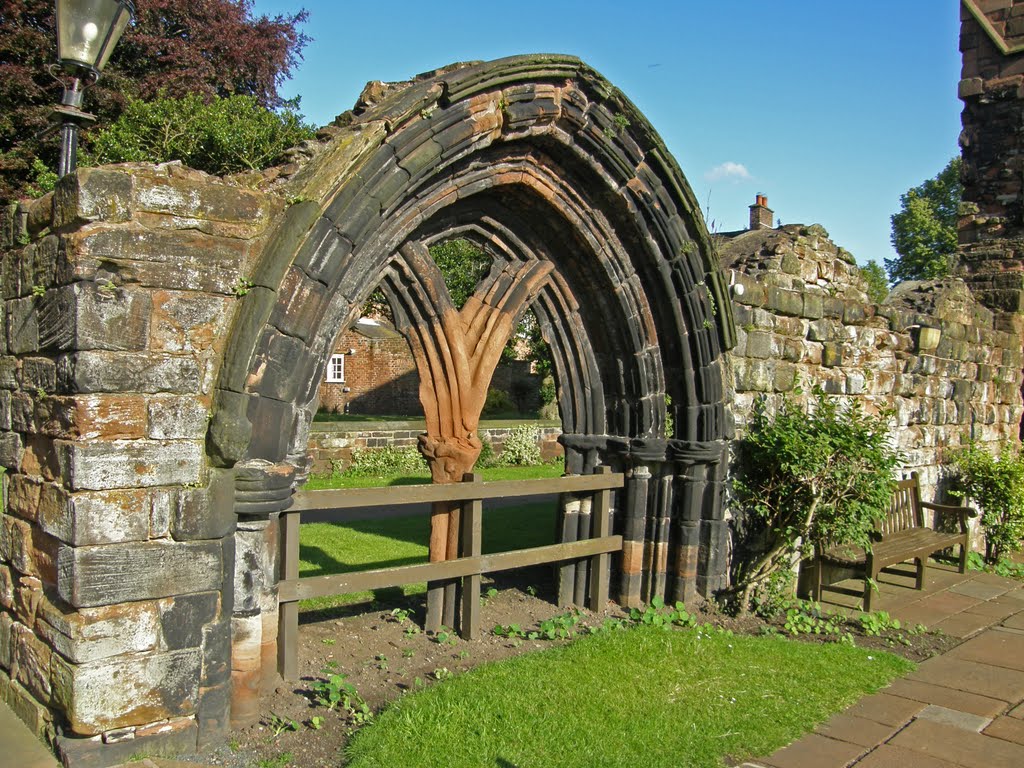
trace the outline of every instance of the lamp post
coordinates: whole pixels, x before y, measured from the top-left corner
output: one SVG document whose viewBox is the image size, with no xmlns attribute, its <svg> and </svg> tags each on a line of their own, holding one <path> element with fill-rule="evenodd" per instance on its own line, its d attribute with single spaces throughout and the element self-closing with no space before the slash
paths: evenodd
<svg viewBox="0 0 1024 768">
<path fill-rule="evenodd" d="M 94 122 L 96 118 L 81 109 L 84 89 L 97 81 L 115 46 L 136 12 L 131 0 L 56 0 L 55 9 L 58 61 L 50 70 L 64 87 L 61 103 L 55 109 L 55 118 L 61 123 L 61 152 L 58 175 L 62 177 L 75 170 L 79 130 L 81 126 Z M 69 81 L 58 76 L 58 70 L 64 70 Z"/>
</svg>

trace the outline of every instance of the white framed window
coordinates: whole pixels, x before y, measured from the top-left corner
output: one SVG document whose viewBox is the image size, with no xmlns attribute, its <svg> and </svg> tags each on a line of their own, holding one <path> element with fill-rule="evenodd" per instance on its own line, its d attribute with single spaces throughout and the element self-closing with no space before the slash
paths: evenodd
<svg viewBox="0 0 1024 768">
<path fill-rule="evenodd" d="M 334 383 L 343 383 L 345 379 L 344 371 L 345 367 L 345 354 L 336 354 L 331 356 L 327 368 L 327 382 Z"/>
</svg>

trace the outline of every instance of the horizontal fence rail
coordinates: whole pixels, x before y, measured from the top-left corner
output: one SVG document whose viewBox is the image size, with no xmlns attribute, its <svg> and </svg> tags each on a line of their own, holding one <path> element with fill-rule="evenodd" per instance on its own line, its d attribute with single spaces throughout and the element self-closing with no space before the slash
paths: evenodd
<svg viewBox="0 0 1024 768">
<path fill-rule="evenodd" d="M 609 535 L 611 490 L 623 487 L 623 474 L 612 473 L 608 467 L 598 467 L 594 475 L 574 475 L 556 479 L 480 482 L 470 475 L 463 483 L 450 484 L 300 492 L 291 508 L 281 514 L 281 579 L 278 584 L 280 609 L 278 648 L 280 672 L 286 681 L 298 679 L 298 600 L 426 582 L 462 582 L 460 633 L 465 639 L 476 639 L 480 634 L 480 588 L 482 575 L 523 567 L 574 560 L 590 559 L 590 607 L 597 611 L 607 604 L 610 554 L 622 550 L 622 537 Z M 437 502 L 461 502 L 460 529 L 462 556 L 452 560 L 313 577 L 299 578 L 299 529 L 301 513 L 378 506 L 396 506 Z M 563 493 L 594 493 L 590 538 L 564 543 L 484 555 L 481 551 L 483 500 Z"/>
</svg>

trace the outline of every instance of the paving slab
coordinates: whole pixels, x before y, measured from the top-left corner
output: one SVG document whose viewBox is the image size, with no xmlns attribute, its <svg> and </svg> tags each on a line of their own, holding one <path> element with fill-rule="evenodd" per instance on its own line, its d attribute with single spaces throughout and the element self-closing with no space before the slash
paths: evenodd
<svg viewBox="0 0 1024 768">
<path fill-rule="evenodd" d="M 918 668 L 909 674 L 905 679 L 952 688 L 1016 704 L 1024 699 L 1024 672 L 960 659 L 947 655 L 930 659 L 920 664 Z"/>
<path fill-rule="evenodd" d="M 998 717 L 983 731 L 985 735 L 1022 745 L 1024 745 L 1024 721 L 1015 717 Z"/>
<path fill-rule="evenodd" d="M 966 641 L 944 655 L 947 658 L 954 658 L 1017 670 L 1024 671 L 1024 635 L 1007 632 L 989 631 Z"/>
<path fill-rule="evenodd" d="M 982 601 L 976 598 L 965 595 L 955 594 L 948 591 L 943 591 L 924 597 L 918 602 L 920 606 L 942 611 L 947 615 L 958 613 L 972 608 Z"/>
<path fill-rule="evenodd" d="M 918 719 L 894 736 L 890 743 L 912 751 L 951 762 L 966 768 L 1021 768 L 1024 764 L 1024 746 L 984 735 L 945 726 L 928 720 Z"/>
<path fill-rule="evenodd" d="M 1011 616 L 1020 611 L 1017 607 L 1008 605 L 1008 601 L 1003 598 L 998 598 L 994 600 L 983 602 L 963 612 L 966 614 L 973 614 L 988 617 L 990 622 L 998 622 Z M 1015 603 L 1018 601 L 1011 601 Z"/>
<path fill-rule="evenodd" d="M 894 608 L 888 612 L 894 617 L 899 619 L 905 625 L 912 626 L 920 624 L 931 630 L 938 623 L 949 618 L 951 614 L 947 611 L 922 605 L 920 600 L 901 607 Z"/>
<path fill-rule="evenodd" d="M 8 766 L 12 768 L 59 768 L 59 764 L 54 756 L 46 747 L 14 713 L 7 705 L 0 701 L 0 749 L 0 766 Z"/>
<path fill-rule="evenodd" d="M 844 768 L 866 752 L 866 748 L 846 742 L 832 739 L 812 733 L 760 761 L 773 768 Z"/>
<path fill-rule="evenodd" d="M 815 732 L 829 738 L 854 744 L 869 748 L 885 741 L 893 735 L 900 726 L 886 725 L 876 721 L 845 713 L 841 713 L 834 716 L 816 728 Z"/>
<path fill-rule="evenodd" d="M 957 768 L 956 764 L 925 754 L 889 744 L 883 744 L 856 763 L 857 768 Z"/>
<path fill-rule="evenodd" d="M 893 682 L 885 691 L 891 695 L 903 697 L 927 704 L 935 704 L 957 710 L 990 717 L 994 717 L 1004 712 L 1007 708 L 1007 703 L 1000 700 L 939 685 L 904 678 Z"/>
<path fill-rule="evenodd" d="M 1002 626 L 1017 629 L 1024 629 L 1024 612 L 1021 612 L 1009 617 L 1001 622 Z"/>
<path fill-rule="evenodd" d="M 901 726 L 907 723 L 923 709 L 927 706 L 926 703 L 881 692 L 863 698 L 845 711 L 845 713 L 891 726 Z"/>
<path fill-rule="evenodd" d="M 1003 595 L 1016 586 L 1011 582 L 1007 583 L 999 582 L 989 582 L 972 579 L 949 587 L 949 592 L 988 601 Z"/>
<path fill-rule="evenodd" d="M 918 718 L 929 720 L 933 722 L 968 731 L 980 732 L 992 722 L 991 718 L 942 707 L 937 705 L 928 705 L 919 713 Z"/>
<path fill-rule="evenodd" d="M 1021 719 L 1024 719 L 1024 702 L 1007 713 L 1009 716 Z"/>
<path fill-rule="evenodd" d="M 972 610 L 955 614 L 932 624 L 929 629 L 941 631 L 948 635 L 958 638 L 966 638 L 977 634 L 991 625 L 993 618 L 976 613 Z"/>
</svg>

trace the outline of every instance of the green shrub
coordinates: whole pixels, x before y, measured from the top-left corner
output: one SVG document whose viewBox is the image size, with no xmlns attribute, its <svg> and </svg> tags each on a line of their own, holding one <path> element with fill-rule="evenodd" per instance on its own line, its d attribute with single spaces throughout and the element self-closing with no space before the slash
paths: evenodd
<svg viewBox="0 0 1024 768">
<path fill-rule="evenodd" d="M 113 123 L 95 133 L 87 160 L 89 164 L 128 162 L 165 162 L 177 160 L 192 168 L 219 175 L 269 167 L 282 161 L 286 150 L 313 136 L 313 129 L 303 123 L 297 113 L 287 110 L 277 112 L 261 107 L 253 97 L 240 95 L 206 100 L 197 93 L 179 99 L 160 98 L 153 101 L 129 100 L 122 115 Z"/>
<path fill-rule="evenodd" d="M 982 514 L 981 521 L 986 543 L 986 561 L 997 564 L 1005 554 L 1020 550 L 1024 533 L 1024 459 L 1019 450 L 1008 444 L 1003 444 L 998 457 L 973 444 L 953 455 L 952 460 L 955 471 L 954 481 L 958 486 L 951 493 L 962 498 L 967 496 L 979 505 Z"/>
<path fill-rule="evenodd" d="M 542 463 L 539 441 L 539 428 L 523 425 L 510 430 L 503 443 L 503 449 L 499 459 L 500 464 L 508 466 L 528 466 Z"/>
<path fill-rule="evenodd" d="M 495 415 L 516 413 L 517 409 L 515 404 L 509 394 L 503 390 L 493 387 L 488 390 L 485 402 L 481 412 L 482 417 L 496 416 Z"/>
<path fill-rule="evenodd" d="M 379 448 L 361 448 L 353 451 L 352 463 L 346 473 L 362 476 L 372 476 L 395 475 L 403 473 L 425 473 L 428 469 L 427 464 L 421 453 L 415 448 L 397 448 L 390 446 Z"/>
<path fill-rule="evenodd" d="M 845 407 L 818 391 L 807 411 L 784 399 L 774 417 L 765 412 L 763 401 L 758 407 L 747 435 L 738 443 L 732 490 L 742 516 L 733 576 L 738 609 L 746 612 L 752 591 L 769 581 L 777 571 L 790 568 L 795 556 L 809 556 L 817 543 L 852 543 L 868 546 L 875 521 L 883 516 L 890 502 L 899 455 L 888 443 L 885 415 L 867 416 L 857 401 Z"/>
<path fill-rule="evenodd" d="M 478 433 L 482 448 L 476 462 L 475 466 L 481 468 L 487 468 L 495 466 L 499 463 L 490 439 L 482 434 Z"/>
</svg>

